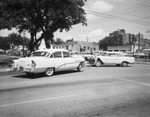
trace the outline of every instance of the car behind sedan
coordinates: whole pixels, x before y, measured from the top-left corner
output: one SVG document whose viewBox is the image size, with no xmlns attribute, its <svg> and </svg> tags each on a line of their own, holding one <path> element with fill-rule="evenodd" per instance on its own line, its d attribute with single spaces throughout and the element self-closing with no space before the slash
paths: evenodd
<svg viewBox="0 0 150 117">
<path fill-rule="evenodd" d="M 133 57 L 126 56 L 122 53 L 118 52 L 105 52 L 101 54 L 94 57 L 93 57 L 92 61 L 94 62 L 89 61 L 89 63 L 98 67 L 102 65 L 108 65 L 106 64 L 113 65 L 117 65 L 124 66 L 125 67 L 129 65 L 127 64 L 134 64 L 135 62 L 135 58 Z"/>
</svg>

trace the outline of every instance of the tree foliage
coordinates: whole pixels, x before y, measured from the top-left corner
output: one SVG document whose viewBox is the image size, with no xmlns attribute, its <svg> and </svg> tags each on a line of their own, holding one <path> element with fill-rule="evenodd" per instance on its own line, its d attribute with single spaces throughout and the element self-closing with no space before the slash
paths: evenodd
<svg viewBox="0 0 150 117">
<path fill-rule="evenodd" d="M 8 37 L 0 37 L 0 49 L 6 50 L 10 49 L 10 45 Z"/>
<path fill-rule="evenodd" d="M 72 25 L 75 25 L 81 23 L 84 25 L 88 25 L 85 16 L 85 12 L 82 7 L 83 7 L 86 1 L 87 0 L 2 0 L 0 6 L 1 4 L 0 14 L 1 12 L 0 19 L 0 29 L 10 29 L 14 27 L 14 28 L 18 29 L 19 32 L 23 32 L 25 30 L 29 32 L 31 37 L 31 40 L 29 45 L 29 49 L 32 51 L 36 49 L 38 49 L 38 47 L 42 40 L 43 38 L 45 41 L 46 47 L 48 48 L 50 47 L 50 43 L 53 43 L 53 37 L 54 37 L 53 33 L 56 31 L 62 31 L 64 30 L 69 31 L 72 27 Z M 37 35 L 40 32 L 42 32 L 40 36 L 38 38 Z"/>
<path fill-rule="evenodd" d="M 102 49 L 106 51 L 108 46 L 122 46 L 123 45 L 122 40 L 123 39 L 122 35 L 118 35 L 118 36 L 109 37 L 105 37 L 104 39 L 99 41 L 100 50 L 101 49 Z"/>
<path fill-rule="evenodd" d="M 67 40 L 66 39 L 66 43 L 74 42 L 74 39 L 72 38 Z"/>
<path fill-rule="evenodd" d="M 65 42 L 60 38 L 56 38 L 56 40 L 54 40 L 54 44 L 63 44 Z"/>
<path fill-rule="evenodd" d="M 14 33 L 12 33 L 7 36 L 9 37 L 0 37 L 0 49 L 6 50 L 10 49 L 14 49 L 16 47 L 21 46 L 19 45 L 23 46 L 23 45 L 27 47 L 29 46 L 29 41 L 31 40 L 27 39 L 29 38 L 23 37 L 21 35 Z"/>
</svg>

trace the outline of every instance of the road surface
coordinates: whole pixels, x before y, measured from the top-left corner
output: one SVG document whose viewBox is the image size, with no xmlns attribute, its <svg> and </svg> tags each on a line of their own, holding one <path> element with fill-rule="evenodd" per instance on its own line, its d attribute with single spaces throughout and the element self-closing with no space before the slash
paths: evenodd
<svg viewBox="0 0 150 117">
<path fill-rule="evenodd" d="M 36 76 L 32 79 L 28 78 L 24 73 L 14 74 L 0 76 L 0 79 L 6 79 L 10 82 L 33 82 L 33 87 L 32 85 L 24 87 L 19 88 L 15 88 L 4 90 L 0 90 L 0 117 L 100 117 L 137 117 L 149 117 L 150 115 L 150 65 L 136 64 L 127 67 L 106 66 L 102 67 L 86 67 L 84 72 L 78 72 L 74 71 L 66 72 L 60 72 L 55 74 L 51 77 Z M 45 85 L 37 85 L 44 81 L 46 81 Z M 38 83 L 35 86 L 34 83 Z"/>
</svg>

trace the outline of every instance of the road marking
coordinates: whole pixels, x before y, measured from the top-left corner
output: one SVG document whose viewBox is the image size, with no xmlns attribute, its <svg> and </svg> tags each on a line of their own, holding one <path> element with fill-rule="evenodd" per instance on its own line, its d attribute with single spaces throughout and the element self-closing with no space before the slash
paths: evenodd
<svg viewBox="0 0 150 117">
<path fill-rule="evenodd" d="M 39 102 L 51 100 L 60 99 L 73 97 L 80 96 L 84 94 L 75 94 L 77 95 L 72 95 L 62 96 L 49 98 L 42 99 L 38 99 L 29 101 L 20 102 L 7 104 L 0 105 L 0 107 L 4 107 L 13 106 L 24 104 L 32 103 L 37 102 Z"/>
<path fill-rule="evenodd" d="M 150 84 L 145 83 L 136 81 L 130 80 L 123 78 L 113 77 L 113 78 L 125 81 L 134 83 L 146 86 L 150 87 Z"/>
</svg>

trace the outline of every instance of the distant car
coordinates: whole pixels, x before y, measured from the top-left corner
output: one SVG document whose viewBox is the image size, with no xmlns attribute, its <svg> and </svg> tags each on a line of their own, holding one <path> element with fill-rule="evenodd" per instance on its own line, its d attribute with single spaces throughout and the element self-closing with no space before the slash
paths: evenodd
<svg viewBox="0 0 150 117">
<path fill-rule="evenodd" d="M 16 69 L 17 70 L 21 69 L 28 75 L 30 75 L 36 73 L 45 73 L 45 75 L 50 76 L 54 74 L 52 73 L 59 71 L 63 71 L 67 70 L 76 69 L 81 72 L 82 70 L 83 72 L 84 62 L 85 61 L 83 57 L 73 57 L 68 50 L 62 49 L 46 49 L 44 50 L 38 50 L 32 53 L 30 57 L 23 58 L 17 59 L 19 60 L 14 60 L 12 65 L 12 69 Z"/>
<path fill-rule="evenodd" d="M 97 56 L 93 57 L 94 58 L 90 61 L 89 62 L 89 63 L 98 67 L 100 67 L 102 65 L 110 64 L 111 65 L 115 65 L 128 66 L 128 64 L 134 64 L 135 62 L 135 58 L 134 57 L 130 57 L 126 56 L 122 53 L 118 52 L 105 52 Z"/>
</svg>

